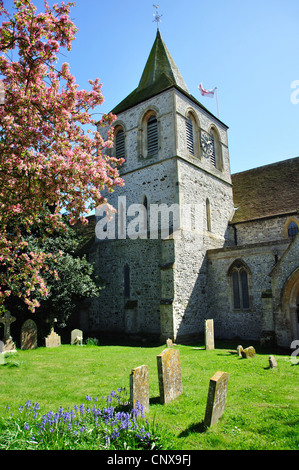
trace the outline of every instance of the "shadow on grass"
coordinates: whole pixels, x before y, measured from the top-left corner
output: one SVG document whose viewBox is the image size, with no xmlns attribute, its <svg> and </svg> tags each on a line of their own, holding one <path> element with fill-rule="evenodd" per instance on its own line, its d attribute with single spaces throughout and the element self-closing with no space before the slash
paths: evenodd
<svg viewBox="0 0 299 470">
<path fill-rule="evenodd" d="M 156 396 L 158 397 L 153 397 L 149 399 L 150 406 L 151 405 L 161 404 L 160 397 L 161 396 Z"/>
<path fill-rule="evenodd" d="M 205 426 L 204 421 L 200 421 L 202 422 L 192 424 L 186 429 L 179 434 L 178 437 L 186 437 L 193 433 L 204 433 L 208 429 L 206 425 Z"/>
</svg>

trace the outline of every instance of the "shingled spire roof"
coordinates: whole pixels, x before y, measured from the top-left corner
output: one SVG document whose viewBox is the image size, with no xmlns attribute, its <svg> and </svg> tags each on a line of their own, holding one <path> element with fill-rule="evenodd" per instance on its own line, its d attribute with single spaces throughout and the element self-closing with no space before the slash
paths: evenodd
<svg viewBox="0 0 299 470">
<path fill-rule="evenodd" d="M 180 89 L 185 93 L 190 94 L 188 89 L 161 36 L 160 32 L 158 29 L 155 41 L 152 48 L 139 83 L 138 87 L 111 111 L 115 114 L 118 114 L 127 109 L 165 90 L 174 86 Z"/>
</svg>

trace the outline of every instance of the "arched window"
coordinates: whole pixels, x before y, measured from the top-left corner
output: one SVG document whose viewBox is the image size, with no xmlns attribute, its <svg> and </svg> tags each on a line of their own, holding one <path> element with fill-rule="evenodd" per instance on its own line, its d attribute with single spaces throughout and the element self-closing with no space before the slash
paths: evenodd
<svg viewBox="0 0 299 470">
<path fill-rule="evenodd" d="M 194 156 L 195 153 L 194 148 L 194 144 L 193 127 L 193 123 L 190 117 L 190 115 L 189 113 L 186 123 L 186 133 L 187 149 L 190 154 Z"/>
<path fill-rule="evenodd" d="M 229 271 L 231 282 L 233 302 L 233 308 L 236 310 L 246 310 L 250 309 L 249 283 L 249 276 L 250 274 L 248 268 L 240 261 L 236 261 L 231 267 Z"/>
<path fill-rule="evenodd" d="M 221 148 L 220 141 L 218 135 L 218 134 L 214 128 L 212 128 L 210 134 L 211 143 L 211 147 L 210 160 L 212 165 L 216 168 L 220 170 L 222 169 L 222 161 Z"/>
<path fill-rule="evenodd" d="M 291 221 L 288 226 L 288 238 L 292 239 L 295 238 L 299 231 L 298 226 L 295 221 Z"/>
<path fill-rule="evenodd" d="M 210 231 L 211 231 L 211 221 L 210 206 L 210 202 L 208 198 L 206 200 L 206 216 L 207 230 Z"/>
<path fill-rule="evenodd" d="M 158 153 L 158 123 L 157 119 L 155 115 L 151 115 L 147 122 L 147 154 L 150 155 L 154 155 Z"/>
<path fill-rule="evenodd" d="M 148 109 L 144 114 L 140 115 L 138 126 L 138 147 L 139 159 L 145 159 L 150 158 L 158 156 L 160 143 L 159 128 L 159 123 L 158 119 L 159 111 L 156 107 L 153 109 Z"/>
<path fill-rule="evenodd" d="M 125 158 L 125 136 L 124 131 L 119 125 L 116 129 L 115 134 L 115 154 L 116 158 Z"/>
</svg>

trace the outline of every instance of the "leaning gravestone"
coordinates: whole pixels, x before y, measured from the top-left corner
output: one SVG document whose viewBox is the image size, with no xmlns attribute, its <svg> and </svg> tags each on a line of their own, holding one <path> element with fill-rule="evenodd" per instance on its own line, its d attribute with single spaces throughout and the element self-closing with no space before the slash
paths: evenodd
<svg viewBox="0 0 299 470">
<path fill-rule="evenodd" d="M 253 346 L 250 346 L 246 348 L 241 350 L 241 354 L 243 358 L 249 358 L 254 357 L 256 356 L 256 352 Z"/>
<path fill-rule="evenodd" d="M 37 348 L 37 326 L 36 324 L 33 320 L 29 319 L 23 323 L 21 330 L 21 349 L 24 350 L 34 349 Z"/>
<path fill-rule="evenodd" d="M 210 319 L 205 321 L 205 342 L 206 350 L 213 350 L 214 348 L 214 324 L 213 319 Z"/>
<path fill-rule="evenodd" d="M 160 400 L 162 404 L 166 404 L 181 394 L 183 390 L 182 387 L 181 368 L 179 350 L 171 349 L 165 349 L 161 354 L 157 356 L 157 363 L 159 384 L 160 396 Z"/>
<path fill-rule="evenodd" d="M 51 328 L 51 333 L 45 339 L 46 348 L 47 347 L 57 347 L 61 345 L 61 339 L 59 335 L 55 332 L 54 333 L 54 328 Z"/>
<path fill-rule="evenodd" d="M 78 329 L 73 329 L 71 333 L 71 345 L 78 344 L 82 345 L 83 343 L 83 331 Z"/>
<path fill-rule="evenodd" d="M 227 372 L 218 371 L 210 380 L 207 402 L 206 411 L 204 421 L 205 426 L 212 426 L 217 423 L 223 414 L 225 406 L 227 391 L 227 387 L 229 375 Z"/>
<path fill-rule="evenodd" d="M 130 380 L 130 403 L 133 409 L 136 408 L 137 400 L 143 407 L 144 413 L 149 412 L 149 374 L 147 365 L 143 365 L 136 368 L 131 371 Z"/>
</svg>

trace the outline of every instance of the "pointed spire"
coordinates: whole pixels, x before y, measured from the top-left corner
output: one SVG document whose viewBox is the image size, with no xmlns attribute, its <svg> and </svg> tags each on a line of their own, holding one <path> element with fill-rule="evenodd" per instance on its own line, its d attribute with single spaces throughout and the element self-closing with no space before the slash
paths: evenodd
<svg viewBox="0 0 299 470">
<path fill-rule="evenodd" d="M 139 90 L 151 86 L 165 75 L 173 84 L 182 88 L 189 93 L 188 89 L 181 75 L 164 42 L 162 38 L 159 30 L 157 30 L 157 35 L 145 67 L 140 81 L 138 87 Z"/>
<path fill-rule="evenodd" d="M 118 105 L 114 108 L 113 113 L 117 114 L 169 88 L 175 86 L 183 90 L 184 92 L 189 94 L 189 91 L 183 79 L 162 38 L 159 30 L 157 30 L 157 34 L 138 86 L 133 92 Z"/>
</svg>

